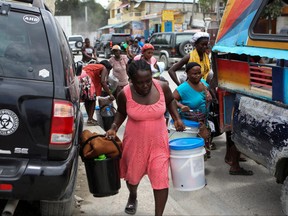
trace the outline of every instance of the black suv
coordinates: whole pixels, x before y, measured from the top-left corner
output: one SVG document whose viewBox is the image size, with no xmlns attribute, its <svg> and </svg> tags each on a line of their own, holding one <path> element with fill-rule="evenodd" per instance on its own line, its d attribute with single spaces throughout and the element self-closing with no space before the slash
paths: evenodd
<svg viewBox="0 0 288 216">
<path fill-rule="evenodd" d="M 174 64 L 181 60 L 182 57 L 186 55 L 193 50 L 193 46 L 190 41 L 195 33 L 196 32 L 162 32 L 160 33 L 154 33 L 149 40 L 149 43 L 153 45 L 155 50 L 154 51 L 154 56 L 160 61 L 165 63 L 165 70 L 166 70 Z"/>
<path fill-rule="evenodd" d="M 100 53 L 101 54 L 104 54 L 104 56 L 106 59 L 110 58 L 111 54 L 111 50 L 112 46 L 116 45 L 120 45 L 120 47 L 122 43 L 126 42 L 126 38 L 129 37 L 130 39 L 131 35 L 130 34 L 122 33 L 113 33 L 111 34 L 102 34 L 99 40 L 96 40 L 94 47 L 96 50 L 98 57 Z"/>
<path fill-rule="evenodd" d="M 0 121 L 0 199 L 19 200 L 40 201 L 40 207 L 41 215 L 72 215 L 74 198 L 73 194 L 76 182 L 79 150 L 79 139 L 83 126 L 83 118 L 79 108 L 79 84 L 76 74 L 82 70 L 81 65 L 75 64 L 66 38 L 60 26 L 43 3 L 38 0 L 32 0 L 27 3 L 13 1 L 9 2 L 0 0 L 0 41 Z"/>
</svg>

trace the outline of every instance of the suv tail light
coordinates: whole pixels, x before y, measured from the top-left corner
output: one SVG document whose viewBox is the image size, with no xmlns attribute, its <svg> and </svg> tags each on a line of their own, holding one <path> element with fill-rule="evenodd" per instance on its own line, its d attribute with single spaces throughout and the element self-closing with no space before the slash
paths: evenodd
<svg viewBox="0 0 288 216">
<path fill-rule="evenodd" d="M 111 40 L 109 44 L 110 46 L 111 49 L 113 45 L 113 42 Z"/>
<path fill-rule="evenodd" d="M 2 183 L 1 185 L 0 183 L 0 191 L 12 191 L 13 187 L 12 184 L 6 184 Z"/>
<path fill-rule="evenodd" d="M 56 149 L 66 149 L 70 147 L 72 142 L 74 123 L 74 111 L 72 103 L 71 103 L 67 101 L 58 100 L 54 100 L 53 105 L 53 112 L 52 117 L 51 132 L 50 143 L 49 148 Z"/>
<path fill-rule="evenodd" d="M 175 48 L 172 48 L 171 51 L 171 56 L 173 56 L 177 55 L 177 52 Z"/>
</svg>

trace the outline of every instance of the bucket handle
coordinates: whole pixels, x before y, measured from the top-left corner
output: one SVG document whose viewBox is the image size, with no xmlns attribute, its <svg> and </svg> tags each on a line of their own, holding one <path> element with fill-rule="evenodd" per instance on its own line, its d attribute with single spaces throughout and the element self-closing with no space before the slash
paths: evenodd
<svg viewBox="0 0 288 216">
<path fill-rule="evenodd" d="M 106 137 L 106 135 L 103 135 L 100 134 L 92 136 L 85 141 L 81 146 L 80 153 L 81 158 L 85 158 L 84 157 L 82 153 L 85 145 L 89 143 L 89 142 L 95 138 L 100 137 Z M 116 147 L 119 153 L 119 158 L 120 160 L 122 156 L 122 152 L 119 146 L 116 142 L 114 138 L 110 139 L 111 142 L 112 140 L 112 142 Z"/>
</svg>

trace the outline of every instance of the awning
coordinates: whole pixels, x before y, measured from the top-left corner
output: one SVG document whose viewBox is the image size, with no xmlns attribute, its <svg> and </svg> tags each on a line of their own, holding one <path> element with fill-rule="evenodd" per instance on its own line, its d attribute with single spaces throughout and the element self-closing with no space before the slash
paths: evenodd
<svg viewBox="0 0 288 216">
<path fill-rule="evenodd" d="M 252 56 L 259 56 L 271 58 L 282 59 L 287 59 L 288 55 L 288 50 L 275 50 L 267 48 L 252 47 L 244 46 L 225 46 L 217 45 L 217 44 L 213 46 L 213 52 L 233 53 L 240 54 L 238 55 L 244 54 Z"/>
<path fill-rule="evenodd" d="M 121 28 L 125 26 L 131 22 L 132 21 L 127 21 L 125 22 L 124 22 L 117 24 L 114 25 L 113 28 Z"/>
<path fill-rule="evenodd" d="M 129 8 L 130 4 L 128 3 L 124 4 L 122 4 L 116 9 L 120 9 L 128 6 Z"/>
<path fill-rule="evenodd" d="M 112 27 L 116 24 L 111 24 L 113 25 L 106 25 L 98 29 L 99 30 L 111 28 L 114 28 Z"/>
</svg>

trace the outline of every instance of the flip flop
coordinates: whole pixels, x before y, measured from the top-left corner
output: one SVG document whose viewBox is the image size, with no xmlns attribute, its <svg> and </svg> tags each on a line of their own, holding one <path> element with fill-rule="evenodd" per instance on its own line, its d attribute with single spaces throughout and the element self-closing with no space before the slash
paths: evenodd
<svg viewBox="0 0 288 216">
<path fill-rule="evenodd" d="M 128 201 L 128 202 L 125 208 L 125 213 L 132 215 L 134 215 L 136 213 L 137 209 L 138 202 L 136 199 L 134 203 Z"/>
<path fill-rule="evenodd" d="M 89 120 L 87 120 L 87 126 L 95 126 L 99 125 L 97 121 L 93 119 Z"/>
<path fill-rule="evenodd" d="M 216 145 L 213 141 L 210 145 L 210 150 L 216 150 Z"/>
<path fill-rule="evenodd" d="M 242 168 L 239 169 L 241 170 L 233 171 L 229 171 L 229 174 L 232 175 L 240 175 L 249 176 L 254 174 L 253 171 L 249 170 L 246 170 Z"/>
</svg>

